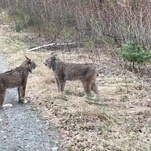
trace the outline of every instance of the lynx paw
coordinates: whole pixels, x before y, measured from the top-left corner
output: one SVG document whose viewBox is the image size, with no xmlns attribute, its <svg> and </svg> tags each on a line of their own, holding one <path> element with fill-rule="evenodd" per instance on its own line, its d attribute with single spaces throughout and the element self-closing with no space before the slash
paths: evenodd
<svg viewBox="0 0 151 151">
<path fill-rule="evenodd" d="M 5 104 L 1 107 L 5 109 L 6 108 L 11 108 L 12 106 L 12 104 Z"/>
<path fill-rule="evenodd" d="M 24 103 L 25 105 L 28 101 L 26 99 L 22 98 L 19 100 L 19 103 Z"/>
<path fill-rule="evenodd" d="M 91 99 L 91 97 L 87 95 L 85 95 L 81 98 L 86 99 Z"/>
<path fill-rule="evenodd" d="M 89 100 L 98 101 L 99 99 L 99 97 L 97 95 L 93 96 L 91 96 L 85 95 L 81 98 Z"/>
<path fill-rule="evenodd" d="M 21 103 L 25 104 L 29 101 L 25 100 L 20 100 L 19 103 Z"/>
<path fill-rule="evenodd" d="M 25 99 L 23 102 L 25 104 L 29 102 Z"/>
<path fill-rule="evenodd" d="M 100 96 L 96 94 L 95 94 L 93 98 L 92 96 L 92 100 L 97 101 L 101 100 L 100 99 Z"/>
</svg>

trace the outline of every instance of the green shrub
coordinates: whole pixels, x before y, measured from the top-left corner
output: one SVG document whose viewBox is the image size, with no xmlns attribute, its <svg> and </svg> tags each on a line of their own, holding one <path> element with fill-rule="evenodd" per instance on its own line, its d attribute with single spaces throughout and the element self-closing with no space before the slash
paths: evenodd
<svg viewBox="0 0 151 151">
<path fill-rule="evenodd" d="M 66 11 L 63 18 L 62 23 L 67 26 L 74 26 L 76 24 L 76 20 L 75 19 L 74 14 L 72 14 L 69 10 L 67 11 Z"/>
<path fill-rule="evenodd" d="M 94 38 L 87 36 L 85 36 L 84 39 L 83 44 L 84 42 L 84 47 L 91 49 L 93 49 L 95 46 L 95 42 Z"/>
<path fill-rule="evenodd" d="M 20 32 L 23 28 L 22 24 L 20 22 L 16 22 L 15 24 L 15 28 L 16 32 Z"/>
<path fill-rule="evenodd" d="M 128 61 L 133 63 L 133 68 L 136 65 L 141 65 L 147 62 L 151 61 L 151 51 L 148 51 L 144 50 L 143 46 L 139 45 L 134 42 L 130 41 L 130 42 L 125 43 L 127 44 L 123 44 L 119 51 L 119 55 L 124 61 Z"/>
</svg>

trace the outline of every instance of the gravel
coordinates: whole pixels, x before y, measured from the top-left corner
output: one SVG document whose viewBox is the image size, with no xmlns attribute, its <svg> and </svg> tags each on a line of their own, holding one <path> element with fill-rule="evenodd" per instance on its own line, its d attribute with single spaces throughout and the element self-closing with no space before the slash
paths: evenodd
<svg viewBox="0 0 151 151">
<path fill-rule="evenodd" d="M 60 144 L 61 140 L 60 141 L 59 135 L 57 131 L 54 127 L 49 125 L 39 118 L 37 112 L 33 111 L 31 106 L 27 103 L 28 104 L 19 104 L 17 101 L 17 93 L 16 89 L 11 89 L 7 91 L 4 104 L 5 103 L 10 103 L 13 105 L 12 108 L 5 109 L 1 109 L 0 112 L 0 151 L 58 151 L 59 149 Z M 4 72 L 7 70 L 3 56 L 0 53 L 0 72 Z"/>
</svg>

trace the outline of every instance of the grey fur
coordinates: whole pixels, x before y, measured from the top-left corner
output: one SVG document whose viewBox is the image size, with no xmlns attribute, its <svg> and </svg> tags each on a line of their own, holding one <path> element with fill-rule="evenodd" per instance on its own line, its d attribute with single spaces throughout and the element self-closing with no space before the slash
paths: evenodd
<svg viewBox="0 0 151 151">
<path fill-rule="evenodd" d="M 54 56 L 50 56 L 45 60 L 44 64 L 50 68 L 51 70 L 52 68 L 55 78 L 57 84 L 58 92 L 63 92 L 65 87 L 66 81 L 69 80 L 69 81 L 74 80 L 79 80 L 82 82 L 83 86 L 84 89 L 87 97 L 91 97 L 91 90 L 95 92 L 97 98 L 99 95 L 98 89 L 96 83 L 96 78 L 97 74 L 96 69 L 93 65 L 94 64 L 82 64 L 70 63 L 64 62 L 59 59 L 58 59 Z"/>
</svg>

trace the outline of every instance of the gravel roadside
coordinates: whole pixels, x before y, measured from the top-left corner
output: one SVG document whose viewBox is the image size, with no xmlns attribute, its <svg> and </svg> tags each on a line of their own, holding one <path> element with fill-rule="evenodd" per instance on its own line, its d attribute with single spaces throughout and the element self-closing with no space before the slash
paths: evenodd
<svg viewBox="0 0 151 151">
<path fill-rule="evenodd" d="M 17 93 L 16 89 L 11 89 L 7 91 L 5 99 L 5 103 L 10 103 L 14 106 L 13 107 L 8 109 L 1 109 L 0 112 L 0 151 L 55 151 L 59 150 L 60 142 L 59 135 L 53 126 L 51 126 L 46 123 L 40 119 L 35 111 L 33 111 L 29 104 L 19 104 L 17 101 Z M 6 71 L 7 69 L 5 64 L 5 60 L 0 52 L 0 73 Z"/>
</svg>

